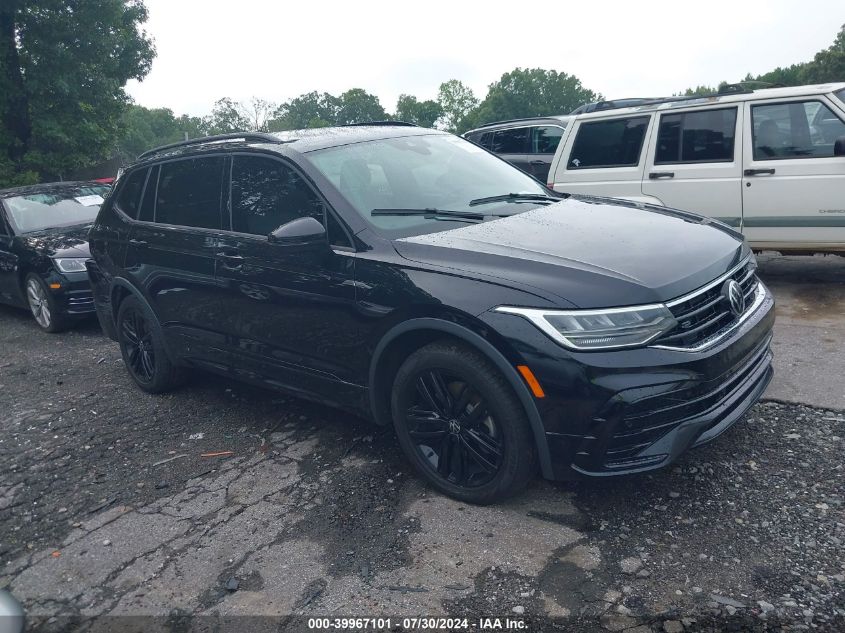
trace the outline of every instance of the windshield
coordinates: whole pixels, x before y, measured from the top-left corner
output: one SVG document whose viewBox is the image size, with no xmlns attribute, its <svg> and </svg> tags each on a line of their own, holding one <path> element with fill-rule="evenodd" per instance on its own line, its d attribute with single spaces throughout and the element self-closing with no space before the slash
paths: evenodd
<svg viewBox="0 0 845 633">
<path fill-rule="evenodd" d="M 101 205 L 110 188 L 104 185 L 88 185 L 82 186 L 74 185 L 72 186 L 60 186 L 46 191 L 7 198 L 4 201 L 10 213 L 12 222 L 19 233 L 25 233 L 47 229 L 92 223 L 95 219 Z"/>
<path fill-rule="evenodd" d="M 310 152 L 305 157 L 328 178 L 365 220 L 390 237 L 401 237 L 466 226 L 460 219 L 417 215 L 372 215 L 373 209 L 442 209 L 454 212 L 479 212 L 479 207 L 470 205 L 471 201 L 512 193 L 547 196 L 551 193 L 531 177 L 472 143 L 452 135 L 433 134 L 376 140 Z M 504 199 L 497 205 L 484 206 L 484 213 L 509 214 L 534 208 L 532 204 L 516 204 Z"/>
</svg>

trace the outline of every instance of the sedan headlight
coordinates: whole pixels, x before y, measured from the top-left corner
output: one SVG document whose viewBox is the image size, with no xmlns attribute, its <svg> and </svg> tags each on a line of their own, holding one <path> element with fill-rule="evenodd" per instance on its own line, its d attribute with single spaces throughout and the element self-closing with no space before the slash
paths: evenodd
<svg viewBox="0 0 845 633">
<path fill-rule="evenodd" d="M 674 327 L 677 323 L 669 309 L 662 304 L 632 307 L 594 310 L 548 310 L 501 306 L 495 311 L 519 315 L 529 320 L 555 341 L 571 349 L 585 351 L 641 346 L 646 344 Z"/>
<path fill-rule="evenodd" d="M 86 258 L 55 258 L 53 261 L 57 269 L 61 272 L 67 273 L 78 272 L 85 272 L 86 270 L 85 262 Z"/>
</svg>

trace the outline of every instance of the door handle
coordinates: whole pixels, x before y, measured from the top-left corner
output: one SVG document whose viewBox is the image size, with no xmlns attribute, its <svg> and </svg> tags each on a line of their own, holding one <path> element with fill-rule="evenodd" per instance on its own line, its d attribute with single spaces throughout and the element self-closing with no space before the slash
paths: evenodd
<svg viewBox="0 0 845 633">
<path fill-rule="evenodd" d="M 138 240 L 133 238 L 129 240 L 129 244 L 130 244 L 137 247 L 144 247 L 148 245 L 148 242 L 143 240 Z"/>
<path fill-rule="evenodd" d="M 537 166 L 545 165 L 550 164 L 545 161 L 541 160 L 534 160 L 529 162 L 530 165 Z"/>
<path fill-rule="evenodd" d="M 231 261 L 237 261 L 242 262 L 244 258 L 238 254 L 235 253 L 220 252 L 216 253 L 217 257 Z"/>
<path fill-rule="evenodd" d="M 649 172 L 649 179 L 653 180 L 665 178 L 674 178 L 674 172 Z"/>
<path fill-rule="evenodd" d="M 766 174 L 771 175 L 775 174 L 775 168 L 761 168 L 759 169 L 747 169 L 743 172 L 745 176 L 753 176 Z"/>
</svg>

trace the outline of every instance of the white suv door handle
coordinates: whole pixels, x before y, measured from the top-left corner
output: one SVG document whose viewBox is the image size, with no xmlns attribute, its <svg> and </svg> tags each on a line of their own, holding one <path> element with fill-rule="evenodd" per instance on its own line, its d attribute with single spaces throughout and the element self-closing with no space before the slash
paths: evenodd
<svg viewBox="0 0 845 633">
<path fill-rule="evenodd" d="M 775 174 L 775 168 L 761 168 L 759 169 L 748 169 L 744 170 L 744 176 L 753 176 L 766 174 L 771 175 Z"/>
</svg>

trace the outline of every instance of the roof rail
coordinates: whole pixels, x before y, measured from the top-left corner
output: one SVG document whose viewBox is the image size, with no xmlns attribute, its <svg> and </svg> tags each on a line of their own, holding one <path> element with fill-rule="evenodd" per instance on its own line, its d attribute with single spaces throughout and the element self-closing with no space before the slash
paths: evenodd
<svg viewBox="0 0 845 633">
<path fill-rule="evenodd" d="M 160 146 L 144 152 L 138 156 L 138 160 L 173 148 L 231 140 L 239 140 L 279 144 L 287 142 L 274 135 L 268 133 L 254 132 L 244 132 L 240 133 L 229 133 L 202 137 Z"/>
<path fill-rule="evenodd" d="M 360 122 L 345 124 L 339 127 L 377 126 L 391 126 L 414 127 L 419 127 L 417 124 L 409 122 L 394 120 L 379 120 L 381 121 Z"/>
<path fill-rule="evenodd" d="M 539 115 L 541 116 L 526 117 L 504 120 L 495 121 L 484 123 L 469 131 L 478 130 L 489 126 L 513 123 L 517 123 L 526 121 L 544 119 L 557 119 L 561 116 L 569 116 L 567 115 Z"/>
</svg>

